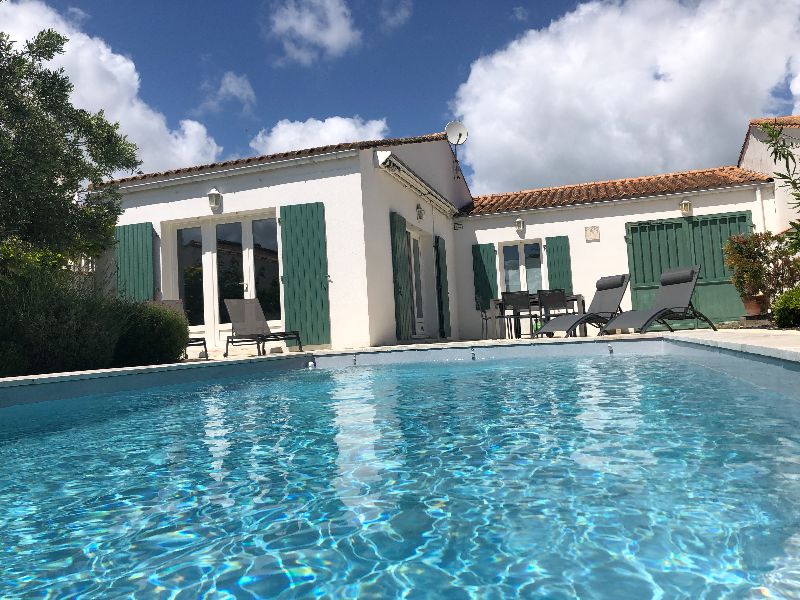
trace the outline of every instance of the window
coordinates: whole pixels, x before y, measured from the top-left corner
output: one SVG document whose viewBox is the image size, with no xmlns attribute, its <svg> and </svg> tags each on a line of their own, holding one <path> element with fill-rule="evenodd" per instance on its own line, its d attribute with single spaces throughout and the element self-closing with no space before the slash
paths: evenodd
<svg viewBox="0 0 800 600">
<path fill-rule="evenodd" d="M 525 291 L 535 293 L 542 288 L 541 261 L 541 242 L 524 241 L 501 246 L 502 252 L 502 261 L 504 288 L 505 292 Z"/>
</svg>

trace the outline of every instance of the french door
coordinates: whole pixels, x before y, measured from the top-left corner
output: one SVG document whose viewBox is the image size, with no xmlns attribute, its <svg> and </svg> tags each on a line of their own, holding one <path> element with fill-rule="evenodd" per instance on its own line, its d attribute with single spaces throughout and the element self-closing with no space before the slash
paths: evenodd
<svg viewBox="0 0 800 600">
<path fill-rule="evenodd" d="M 420 236 L 416 233 L 408 231 L 406 233 L 410 251 L 409 255 L 412 284 L 412 299 L 413 323 L 414 327 L 413 334 L 416 337 L 427 337 L 427 333 L 425 329 L 424 306 L 423 281 Z"/>
<path fill-rule="evenodd" d="M 268 321 L 281 321 L 282 307 L 277 221 L 276 217 L 264 217 L 240 218 L 236 221 L 208 222 L 198 227 L 177 228 L 177 297 L 182 299 L 191 326 L 202 326 L 206 335 L 213 333 L 216 339 L 229 330 L 230 318 L 224 303 L 225 299 L 257 298 Z"/>
</svg>

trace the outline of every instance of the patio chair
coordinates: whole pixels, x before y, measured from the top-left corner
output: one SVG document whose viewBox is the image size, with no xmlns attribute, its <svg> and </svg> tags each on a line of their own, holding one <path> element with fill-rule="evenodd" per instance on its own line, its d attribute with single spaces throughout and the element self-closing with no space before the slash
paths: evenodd
<svg viewBox="0 0 800 600">
<path fill-rule="evenodd" d="M 620 304 L 627 288 L 630 278 L 629 274 L 601 277 L 596 283 L 596 292 L 586 313 L 569 314 L 558 316 L 550 320 L 537 332 L 537 337 L 544 334 L 551 338 L 556 331 L 564 331 L 567 337 L 574 337 L 579 326 L 587 324 L 599 327 L 605 324 L 620 312 Z"/>
<path fill-rule="evenodd" d="M 476 310 L 479 311 L 481 320 L 481 339 L 487 339 L 489 336 L 489 323 L 493 318 L 488 314 L 489 304 L 488 302 L 483 302 L 476 293 L 475 298 L 475 302 Z"/>
<path fill-rule="evenodd" d="M 207 359 L 209 358 L 206 341 L 205 337 L 189 337 L 188 339 L 187 348 L 191 346 L 203 346 L 203 351 L 200 357 Z M 176 311 L 185 315 L 185 311 L 183 301 L 179 299 L 180 300 L 161 300 L 156 302 L 156 303 Z M 189 357 L 184 348 L 184 359 Z"/>
<path fill-rule="evenodd" d="M 697 281 L 700 269 L 699 264 L 688 268 L 671 269 L 663 272 L 660 279 L 660 286 L 657 291 L 651 308 L 646 310 L 634 310 L 621 313 L 601 328 L 600 335 L 606 334 L 610 331 L 618 329 L 632 329 L 644 334 L 654 323 L 659 323 L 667 327 L 670 331 L 674 331 L 667 321 L 672 320 L 697 319 L 704 320 L 715 332 L 717 329 L 709 318 L 695 308 L 691 300 Z"/>
<path fill-rule="evenodd" d="M 293 339 L 297 341 L 300 351 L 303 351 L 299 331 L 272 332 L 265 317 L 259 299 L 253 299 L 225 299 L 224 302 L 230 316 L 232 330 L 231 335 L 227 336 L 224 357 L 228 356 L 229 346 L 256 344 L 259 357 L 265 354 L 264 343 L 268 341 L 284 341 Z"/>
<path fill-rule="evenodd" d="M 521 291 L 517 292 L 503 292 L 502 297 L 503 313 L 502 317 L 506 322 L 507 331 L 511 332 L 512 337 L 521 337 L 521 327 L 518 320 L 524 315 L 520 314 L 525 310 L 529 319 L 530 327 L 530 335 L 533 336 L 534 328 L 533 326 L 534 314 L 531 308 L 530 294 L 526 291 Z M 509 310 L 513 311 L 510 315 L 505 313 Z M 538 315 L 536 319 L 538 323 Z"/>
<path fill-rule="evenodd" d="M 545 324 L 551 320 L 569 312 L 566 293 L 564 289 L 553 289 L 549 290 L 537 290 L 540 315 L 542 320 Z"/>
</svg>

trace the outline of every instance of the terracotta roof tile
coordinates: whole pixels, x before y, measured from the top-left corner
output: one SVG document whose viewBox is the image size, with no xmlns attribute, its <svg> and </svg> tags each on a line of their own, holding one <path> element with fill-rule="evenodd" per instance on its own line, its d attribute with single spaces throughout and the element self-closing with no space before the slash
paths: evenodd
<svg viewBox="0 0 800 600">
<path fill-rule="evenodd" d="M 475 197 L 471 204 L 462 209 L 462 215 L 474 215 L 500 213 L 518 210 L 570 206 L 623 199 L 727 187 L 737 185 L 761 182 L 769 182 L 773 179 L 766 175 L 732 166 L 632 178 L 588 183 L 479 196 Z"/>
<path fill-rule="evenodd" d="M 751 126 L 758 126 L 766 124 L 773 124 L 785 127 L 800 127 L 800 115 L 789 115 L 787 116 L 768 117 L 752 119 L 749 124 Z"/>
<path fill-rule="evenodd" d="M 225 167 L 267 163 L 284 159 L 317 155 L 332 152 L 348 150 L 358 150 L 389 146 L 436 141 L 443 141 L 447 139 L 444 132 L 430 134 L 411 137 L 352 142 L 329 145 L 265 155 L 231 160 L 168 170 L 131 176 L 108 181 L 105 185 L 127 183 L 183 174 L 194 173 Z"/>
</svg>

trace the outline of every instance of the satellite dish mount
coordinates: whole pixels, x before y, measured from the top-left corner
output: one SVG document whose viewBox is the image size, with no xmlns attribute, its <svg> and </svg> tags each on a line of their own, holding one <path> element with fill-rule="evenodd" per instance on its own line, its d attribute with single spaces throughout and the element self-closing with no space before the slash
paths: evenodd
<svg viewBox="0 0 800 600">
<path fill-rule="evenodd" d="M 459 121 L 451 121 L 445 126 L 445 131 L 448 142 L 453 146 L 453 151 L 455 159 L 454 166 L 454 178 L 459 178 L 460 168 L 458 163 L 457 150 L 458 146 L 462 144 L 467 140 L 468 134 L 467 130 L 463 123 Z"/>
</svg>

